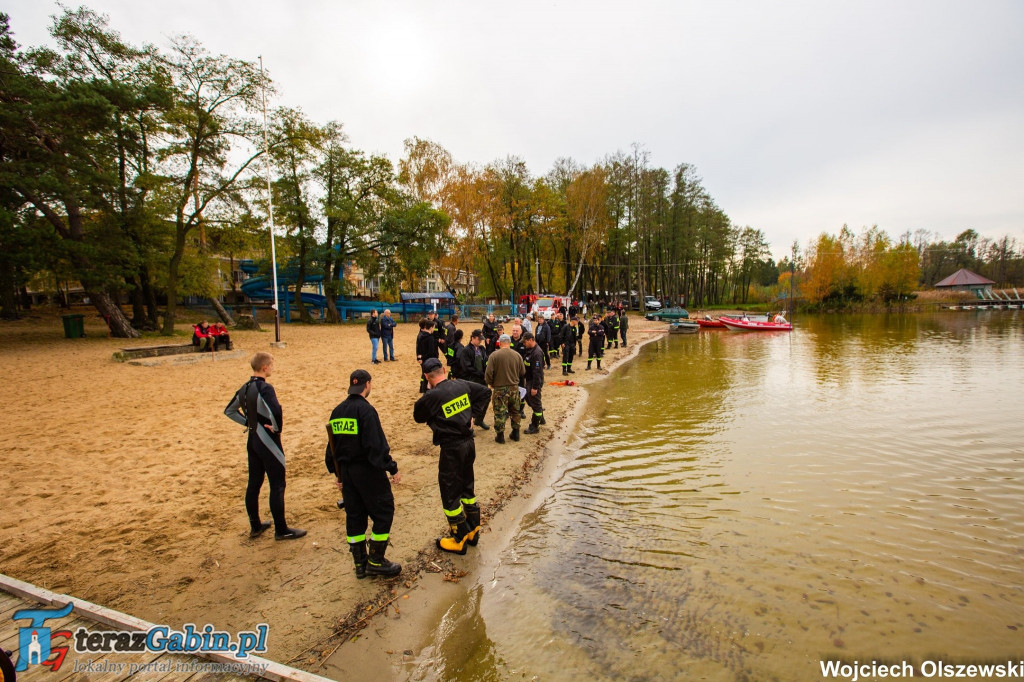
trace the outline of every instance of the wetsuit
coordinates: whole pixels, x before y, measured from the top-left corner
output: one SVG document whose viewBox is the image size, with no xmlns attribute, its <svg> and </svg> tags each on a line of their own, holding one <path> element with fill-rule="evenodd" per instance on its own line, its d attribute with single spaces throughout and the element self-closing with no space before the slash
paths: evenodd
<svg viewBox="0 0 1024 682">
<path fill-rule="evenodd" d="M 380 542 L 388 540 L 393 520 L 395 505 L 388 474 L 398 474 L 398 465 L 390 455 L 390 447 L 383 431 L 377 411 L 362 395 L 352 394 L 332 411 L 328 428 L 329 440 L 325 453 L 325 461 L 328 471 L 335 474 L 342 483 L 345 503 L 347 542 L 351 545 L 365 542 L 369 516 L 372 521 L 371 541 Z"/>
<path fill-rule="evenodd" d="M 247 427 L 248 482 L 245 497 L 245 505 L 253 533 L 262 530 L 259 509 L 259 495 L 265 475 L 270 483 L 270 507 L 274 522 L 276 535 L 284 534 L 290 531 L 285 521 L 284 501 L 285 483 L 285 458 L 280 436 L 283 418 L 282 409 L 273 387 L 262 377 L 254 376 L 236 392 L 224 413 L 232 420 Z"/>
<path fill-rule="evenodd" d="M 474 490 L 475 443 L 472 426 L 473 418 L 482 418 L 486 411 L 492 391 L 485 386 L 471 382 L 455 379 L 441 381 L 416 401 L 413 414 L 415 422 L 428 424 L 433 433 L 433 443 L 440 446 L 438 481 L 443 509 L 448 523 L 453 526 L 469 522 L 470 530 L 479 526 L 480 513 Z"/>
</svg>

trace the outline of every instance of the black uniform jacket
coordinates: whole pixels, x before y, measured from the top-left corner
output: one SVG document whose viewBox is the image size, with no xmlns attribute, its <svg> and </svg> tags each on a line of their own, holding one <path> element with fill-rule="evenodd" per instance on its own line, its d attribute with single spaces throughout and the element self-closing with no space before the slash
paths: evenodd
<svg viewBox="0 0 1024 682">
<path fill-rule="evenodd" d="M 456 356 L 455 364 L 453 366 L 453 372 L 457 378 L 469 380 L 481 384 L 485 383 L 484 378 L 484 371 L 486 367 L 488 354 L 483 345 L 479 346 L 480 353 L 479 364 L 477 362 L 476 347 L 471 344 L 467 344 Z"/>
<path fill-rule="evenodd" d="M 578 335 L 578 323 L 576 327 L 570 324 L 566 324 L 561 331 L 561 345 L 575 345 Z"/>
<path fill-rule="evenodd" d="M 416 423 L 426 423 L 433 430 L 433 443 L 437 445 L 464 440 L 473 436 L 472 421 L 474 417 L 482 418 L 490 402 L 491 390 L 485 386 L 459 379 L 443 380 L 419 398 L 414 407 L 414 419 Z"/>
<path fill-rule="evenodd" d="M 600 322 L 591 322 L 588 329 L 588 334 L 592 342 L 596 342 L 603 345 L 606 338 L 606 327 Z"/>
<path fill-rule="evenodd" d="M 543 387 L 544 375 L 544 353 L 539 344 L 535 344 L 532 349 L 526 349 L 526 354 L 524 360 L 526 364 L 526 388 L 539 390 Z"/>
<path fill-rule="evenodd" d="M 548 347 L 551 342 L 551 327 L 549 323 L 545 322 L 544 324 L 538 324 L 534 332 L 535 338 L 538 344 L 544 347 Z"/>
<path fill-rule="evenodd" d="M 390 447 L 382 428 L 377 411 L 364 397 L 358 394 L 352 394 L 332 411 L 328 425 L 329 440 L 325 453 L 325 461 L 328 471 L 336 474 L 335 459 L 342 466 L 358 464 L 367 464 L 395 475 L 398 471 L 398 465 L 390 455 Z M 332 442 L 334 453 L 332 457 Z"/>
<path fill-rule="evenodd" d="M 438 347 L 436 339 L 432 333 L 421 330 L 418 334 L 416 342 L 416 352 L 418 360 L 422 363 L 431 358 L 437 358 L 438 354 Z"/>
</svg>

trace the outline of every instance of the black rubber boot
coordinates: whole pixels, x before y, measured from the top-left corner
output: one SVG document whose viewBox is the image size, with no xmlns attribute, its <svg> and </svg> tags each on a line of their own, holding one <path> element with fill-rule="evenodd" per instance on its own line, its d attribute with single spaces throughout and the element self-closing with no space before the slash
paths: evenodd
<svg viewBox="0 0 1024 682">
<path fill-rule="evenodd" d="M 490 426 L 485 423 L 482 418 L 474 418 L 474 424 L 479 428 L 483 430 L 489 430 Z"/>
<path fill-rule="evenodd" d="M 570 374 L 575 373 L 571 366 L 572 365 L 570 365 L 567 370 L 567 373 Z"/>
<path fill-rule="evenodd" d="M 615 347 L 617 350 L 618 346 L 618 341 L 616 341 L 615 343 Z"/>
<path fill-rule="evenodd" d="M 542 413 L 539 422 L 540 425 L 544 425 L 546 424 L 546 420 Z"/>
<path fill-rule="evenodd" d="M 451 535 L 443 538 L 436 539 L 436 546 L 443 551 L 464 555 L 466 554 L 470 528 L 467 521 L 465 520 L 457 524 L 450 524 Z"/>
<path fill-rule="evenodd" d="M 592 361 L 590 360 L 588 360 L 586 370 L 590 370 L 591 369 Z"/>
<path fill-rule="evenodd" d="M 520 439 L 520 433 L 518 428 L 512 428 L 510 435 L 510 440 L 518 442 Z"/>
<path fill-rule="evenodd" d="M 258 537 L 272 525 L 270 522 L 261 522 L 258 527 L 252 527 L 250 531 L 249 537 L 254 538 Z"/>
<path fill-rule="evenodd" d="M 464 504 L 464 509 L 466 516 L 468 528 L 470 529 L 465 541 L 471 546 L 477 546 L 479 539 L 479 535 L 481 523 L 480 519 L 481 515 L 479 505 L 475 504 Z"/>
<path fill-rule="evenodd" d="M 563 376 L 567 376 L 568 374 L 567 367 L 564 365 L 563 364 L 562 370 L 562 374 Z"/>
<path fill-rule="evenodd" d="M 291 528 L 287 528 L 285 532 L 281 533 L 275 533 L 275 540 L 286 540 L 297 539 L 306 536 L 306 531 L 302 529 Z"/>
<path fill-rule="evenodd" d="M 365 540 L 354 543 L 350 543 L 350 551 L 352 554 L 355 566 L 355 574 L 358 579 L 364 579 L 367 575 L 367 565 L 368 557 Z"/>
<path fill-rule="evenodd" d="M 523 432 L 526 434 L 536 434 L 540 432 L 538 427 L 539 423 L 539 418 L 534 413 L 530 426 Z"/>
<path fill-rule="evenodd" d="M 401 572 L 402 568 L 400 564 L 390 561 L 385 558 L 385 554 L 388 543 L 387 540 L 380 541 L 369 540 L 369 554 L 366 569 L 367 574 L 388 577 L 396 576 Z"/>
<path fill-rule="evenodd" d="M 506 443 L 503 431 L 497 431 L 494 439 L 496 443 L 502 444 Z"/>
<path fill-rule="evenodd" d="M 597 369 L 600 370 L 601 370 L 601 359 L 597 359 Z"/>
</svg>

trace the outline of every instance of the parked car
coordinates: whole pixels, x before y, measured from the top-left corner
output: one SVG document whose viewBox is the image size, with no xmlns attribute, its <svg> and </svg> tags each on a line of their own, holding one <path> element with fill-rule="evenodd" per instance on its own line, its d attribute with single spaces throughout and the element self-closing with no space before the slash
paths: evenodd
<svg viewBox="0 0 1024 682">
<path fill-rule="evenodd" d="M 644 303 L 647 310 L 659 310 L 662 306 L 661 302 L 654 295 L 648 295 L 644 297 Z M 631 308 L 635 310 L 640 310 L 639 302 L 639 298 L 636 296 L 631 296 Z"/>
<path fill-rule="evenodd" d="M 658 320 L 670 322 L 689 318 L 688 311 L 682 308 L 664 308 L 666 309 L 650 311 L 645 314 L 645 319 L 652 320 Z"/>
</svg>

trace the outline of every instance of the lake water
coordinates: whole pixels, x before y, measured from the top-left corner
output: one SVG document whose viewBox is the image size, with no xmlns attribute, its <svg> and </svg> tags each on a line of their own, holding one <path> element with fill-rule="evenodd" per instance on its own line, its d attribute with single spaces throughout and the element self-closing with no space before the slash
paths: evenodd
<svg viewBox="0 0 1024 682">
<path fill-rule="evenodd" d="M 498 567 L 452 606 L 424 654 L 408 671 L 412 679 L 667 680 L 822 680 L 820 661 L 956 662 L 1024 660 L 1024 314 L 1020 310 L 887 316 L 802 317 L 791 334 L 712 331 L 664 338 L 645 347 L 638 358 L 592 391 L 587 415 L 562 457 L 550 497 L 526 517 Z"/>
</svg>

